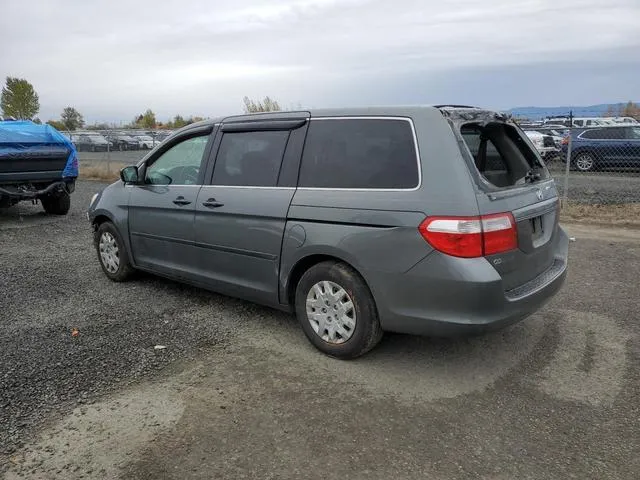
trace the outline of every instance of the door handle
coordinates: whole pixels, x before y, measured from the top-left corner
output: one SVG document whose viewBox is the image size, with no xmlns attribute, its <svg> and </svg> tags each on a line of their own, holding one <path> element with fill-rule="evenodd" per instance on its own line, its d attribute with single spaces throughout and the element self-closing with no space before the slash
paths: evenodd
<svg viewBox="0 0 640 480">
<path fill-rule="evenodd" d="M 182 206 L 188 205 L 192 203 L 191 201 L 187 200 L 182 196 L 179 196 L 172 202 L 177 205 Z"/>
<path fill-rule="evenodd" d="M 224 206 L 224 204 L 219 202 L 217 202 L 215 198 L 210 198 L 205 201 L 202 205 L 209 208 L 216 208 Z"/>
</svg>

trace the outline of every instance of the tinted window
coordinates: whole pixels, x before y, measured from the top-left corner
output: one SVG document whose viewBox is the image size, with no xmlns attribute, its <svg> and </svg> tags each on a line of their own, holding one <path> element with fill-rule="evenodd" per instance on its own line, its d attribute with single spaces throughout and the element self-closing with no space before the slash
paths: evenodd
<svg viewBox="0 0 640 480">
<path fill-rule="evenodd" d="M 595 129 L 597 130 L 588 130 L 584 132 L 580 135 L 581 138 L 588 139 L 596 139 L 601 138 L 600 135 L 600 129 Z"/>
<path fill-rule="evenodd" d="M 299 181 L 299 187 L 332 188 L 401 189 L 417 187 L 419 180 L 416 149 L 411 125 L 407 120 L 379 119 L 330 119 L 311 121 L 304 148 Z"/>
<path fill-rule="evenodd" d="M 629 130 L 629 138 L 637 140 L 640 140 L 640 127 L 634 127 Z"/>
<path fill-rule="evenodd" d="M 256 132 L 249 132 L 225 133 L 222 138 L 215 164 L 212 185 L 241 186 L 276 186 L 284 152 L 289 135 L 289 131 L 260 131 Z"/>
<path fill-rule="evenodd" d="M 176 144 L 162 154 L 147 168 L 145 182 L 152 184 L 167 185 L 171 184 L 178 185 L 184 185 L 197 184 L 204 153 L 209 138 L 208 134 L 203 136 L 193 137 Z"/>
<path fill-rule="evenodd" d="M 602 139 L 607 140 L 623 139 L 625 138 L 624 129 L 620 128 L 597 128 L 599 129 L 588 130 L 584 132 L 581 136 L 581 138 L 590 139 Z"/>
</svg>

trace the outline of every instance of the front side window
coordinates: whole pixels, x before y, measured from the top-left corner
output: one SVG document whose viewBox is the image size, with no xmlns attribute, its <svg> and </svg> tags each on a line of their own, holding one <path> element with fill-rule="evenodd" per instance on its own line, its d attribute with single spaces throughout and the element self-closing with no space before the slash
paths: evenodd
<svg viewBox="0 0 640 480">
<path fill-rule="evenodd" d="M 204 152 L 210 135 L 203 135 L 186 139 L 174 145 L 158 157 L 146 170 L 145 183 L 157 185 L 193 185 L 198 183 L 199 174 L 203 161 Z"/>
<path fill-rule="evenodd" d="M 223 135 L 215 162 L 212 184 L 222 186 L 267 186 L 272 187 L 277 185 L 282 160 L 289 136 L 289 131 L 257 131 L 253 132 L 230 132 Z"/>
<path fill-rule="evenodd" d="M 304 147 L 298 187 L 319 188 L 365 189 L 409 189 L 417 187 L 419 183 L 419 175 L 416 146 L 411 125 L 408 121 L 400 119 L 319 119 L 311 122 Z"/>
<path fill-rule="evenodd" d="M 629 136 L 630 138 L 636 140 L 640 140 L 640 127 L 633 127 L 635 128 L 631 128 L 629 132 L 630 135 Z"/>
</svg>

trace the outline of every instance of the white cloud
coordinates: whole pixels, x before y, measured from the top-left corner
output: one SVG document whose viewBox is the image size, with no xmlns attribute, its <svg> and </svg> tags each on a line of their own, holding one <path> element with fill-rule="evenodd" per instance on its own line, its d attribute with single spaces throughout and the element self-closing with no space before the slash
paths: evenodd
<svg viewBox="0 0 640 480">
<path fill-rule="evenodd" d="M 195 0 L 159 2 L 149 0 L 129 1 L 68 1 L 31 0 L 27 2 L 7 2 L 0 17 L 3 45 L 0 51 L 0 74 L 27 77 L 40 93 L 43 113 L 54 115 L 67 103 L 82 108 L 89 118 L 128 118 L 146 107 L 154 108 L 159 114 L 194 113 L 209 115 L 238 111 L 243 95 L 276 95 L 283 103 L 334 104 L 344 86 L 359 82 L 367 86 L 353 103 L 374 97 L 369 85 L 379 77 L 415 78 L 417 73 L 430 77 L 454 69 L 503 69 L 510 66 L 532 66 L 543 63 L 578 61 L 596 66 L 601 61 L 637 64 L 637 58 L 628 54 L 640 46 L 640 31 L 637 27 L 640 5 L 636 0 L 519 0 L 397 0 L 246 0 L 242 2 Z M 601 95 L 602 79 L 594 84 L 593 99 Z M 530 92 L 524 92 L 522 103 L 529 103 Z"/>
</svg>

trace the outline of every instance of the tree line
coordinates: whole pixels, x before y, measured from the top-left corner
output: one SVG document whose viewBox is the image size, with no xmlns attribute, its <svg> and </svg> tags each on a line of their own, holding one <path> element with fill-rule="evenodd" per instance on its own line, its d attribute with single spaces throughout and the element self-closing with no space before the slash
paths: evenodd
<svg viewBox="0 0 640 480">
<path fill-rule="evenodd" d="M 0 106 L 2 117 L 19 120 L 31 120 L 38 124 L 42 122 L 37 116 L 40 109 L 39 97 L 32 84 L 25 79 L 7 76 L 0 97 Z M 159 128 L 176 129 L 205 119 L 197 116 L 185 116 L 178 114 L 165 122 L 158 121 L 155 114 L 150 108 L 138 115 L 128 124 L 122 126 L 122 128 L 141 128 L 150 129 Z M 89 129 L 108 129 L 113 127 L 104 123 L 87 126 L 83 116 L 76 108 L 69 106 L 64 108 L 60 115 L 59 119 L 51 119 L 45 122 L 58 130 L 73 131 L 85 127 Z M 245 96 L 243 100 L 243 108 L 245 113 L 254 113 L 282 110 L 278 102 L 267 96 L 263 100 L 255 101 Z"/>
</svg>

